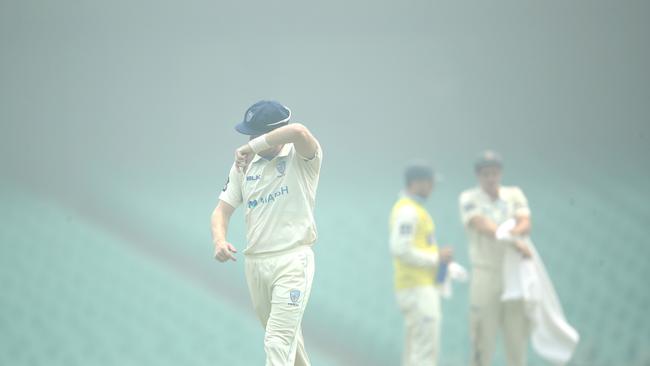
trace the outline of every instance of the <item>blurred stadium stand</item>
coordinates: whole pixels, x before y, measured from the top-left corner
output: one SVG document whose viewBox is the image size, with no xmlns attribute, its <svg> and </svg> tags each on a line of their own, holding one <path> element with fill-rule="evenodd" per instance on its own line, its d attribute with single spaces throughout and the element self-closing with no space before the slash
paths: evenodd
<svg viewBox="0 0 650 366">
<path fill-rule="evenodd" d="M 114 190 L 111 196 L 99 198 L 77 192 L 66 201 L 5 185 L 1 191 L 3 204 L 0 261 L 2 284 L 0 326 L 0 364 L 22 365 L 39 364 L 57 365 L 94 364 L 101 365 L 184 364 L 257 365 L 263 361 L 262 331 L 249 305 L 240 261 L 227 267 L 212 262 L 206 219 L 210 207 L 199 198 L 170 185 L 142 189 Z M 585 185 L 556 179 L 557 185 L 524 183 L 534 212 L 536 240 L 561 297 L 568 318 L 583 335 L 573 365 L 644 365 L 650 357 L 645 345 L 650 338 L 650 326 L 645 313 L 650 295 L 647 290 L 648 267 L 646 263 L 650 250 L 644 240 L 649 205 L 639 205 L 643 186 L 611 187 L 604 182 L 584 190 Z M 385 194 L 375 188 L 354 203 L 363 210 L 336 214 L 345 200 L 324 200 L 317 209 L 321 239 L 317 245 L 317 278 L 304 325 L 308 348 L 316 365 L 396 365 L 401 347 L 401 320 L 392 296 L 390 259 L 387 254 L 385 222 L 390 200 L 381 201 L 371 198 Z M 442 365 L 465 365 L 467 360 L 467 287 L 459 286 L 453 299 L 444 302 Z M 463 237 L 448 182 L 443 183 L 430 205 L 438 218 L 439 234 L 446 241 L 455 243 L 461 262 L 467 263 Z M 238 245 L 243 241 L 241 217 L 235 217 L 231 237 Z M 533 354 L 531 365 L 544 365 Z M 201 212 L 193 211 L 194 207 L 205 207 Z M 442 205 L 448 212 L 439 212 Z"/>
</svg>

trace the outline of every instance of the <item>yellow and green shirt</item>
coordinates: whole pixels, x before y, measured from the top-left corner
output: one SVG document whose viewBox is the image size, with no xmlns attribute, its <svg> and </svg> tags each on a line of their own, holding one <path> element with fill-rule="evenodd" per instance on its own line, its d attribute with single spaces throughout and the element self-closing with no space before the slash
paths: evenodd
<svg viewBox="0 0 650 366">
<path fill-rule="evenodd" d="M 438 262 L 438 249 L 434 238 L 435 226 L 432 218 L 425 208 L 416 200 L 407 196 L 403 196 L 394 204 L 390 218 L 390 247 L 394 265 L 394 282 L 397 290 L 422 286 L 434 286 L 435 272 Z"/>
</svg>

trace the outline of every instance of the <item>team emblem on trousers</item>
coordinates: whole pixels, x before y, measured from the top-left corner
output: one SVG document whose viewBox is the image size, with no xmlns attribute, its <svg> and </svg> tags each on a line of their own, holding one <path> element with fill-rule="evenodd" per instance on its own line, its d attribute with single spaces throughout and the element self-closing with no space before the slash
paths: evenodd
<svg viewBox="0 0 650 366">
<path fill-rule="evenodd" d="M 291 291 L 290 289 L 290 298 L 292 302 L 293 303 L 297 303 L 300 297 L 300 290 L 296 289 L 292 289 Z"/>
</svg>

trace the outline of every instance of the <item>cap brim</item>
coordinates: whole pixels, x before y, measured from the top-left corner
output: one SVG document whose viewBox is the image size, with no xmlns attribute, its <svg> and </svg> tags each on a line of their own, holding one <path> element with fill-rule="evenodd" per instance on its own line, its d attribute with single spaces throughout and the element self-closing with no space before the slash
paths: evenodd
<svg viewBox="0 0 650 366">
<path fill-rule="evenodd" d="M 503 164 L 499 161 L 495 161 L 491 160 L 492 161 L 482 161 L 475 163 L 474 167 L 476 171 L 489 167 L 497 167 L 502 169 L 503 168 Z"/>
<path fill-rule="evenodd" d="M 241 122 L 236 125 L 235 128 L 237 131 L 245 135 L 253 136 L 254 135 L 261 135 L 269 132 L 277 128 L 284 126 L 288 124 L 288 121 L 287 121 L 272 127 L 274 128 L 269 128 L 265 130 L 258 130 L 250 128 L 245 122 Z"/>
<path fill-rule="evenodd" d="M 237 131 L 242 134 L 247 135 L 260 135 L 265 133 L 264 131 L 260 131 L 252 129 L 245 124 L 245 122 L 239 122 L 235 127 L 236 131 Z"/>
</svg>

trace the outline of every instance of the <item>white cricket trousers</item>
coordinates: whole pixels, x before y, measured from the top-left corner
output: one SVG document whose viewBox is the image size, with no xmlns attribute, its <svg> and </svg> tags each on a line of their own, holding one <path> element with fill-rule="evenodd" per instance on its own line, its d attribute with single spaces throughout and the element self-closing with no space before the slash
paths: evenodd
<svg viewBox="0 0 650 366">
<path fill-rule="evenodd" d="M 471 366 L 491 366 L 493 359 L 497 337 L 502 331 L 504 339 L 506 366 L 526 366 L 528 340 L 530 336 L 531 326 L 527 316 L 524 302 L 520 300 L 506 301 L 501 300 L 503 276 L 500 271 L 486 270 L 474 267 L 470 288 L 470 336 L 472 344 Z"/>
<path fill-rule="evenodd" d="M 310 295 L 312 282 L 314 274 L 314 256 L 311 247 L 303 246 L 288 252 L 273 255 L 251 256 L 246 256 L 245 269 L 247 282 L 252 302 L 257 315 L 265 329 L 264 346 L 266 354 L 266 366 L 309 366 L 310 362 L 305 350 L 301 327 L 302 318 Z"/>
<path fill-rule="evenodd" d="M 422 286 L 413 288 L 397 290 L 396 294 L 397 302 L 403 315 L 405 324 L 405 341 L 402 360 L 402 366 L 436 366 L 439 350 L 439 338 L 441 321 L 440 300 L 439 291 L 433 286 Z"/>
</svg>

